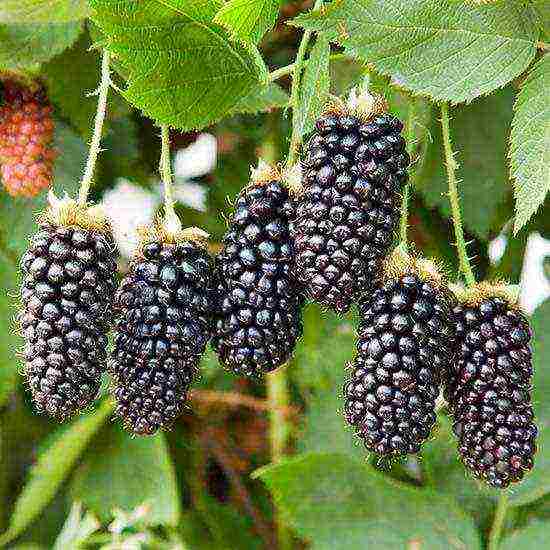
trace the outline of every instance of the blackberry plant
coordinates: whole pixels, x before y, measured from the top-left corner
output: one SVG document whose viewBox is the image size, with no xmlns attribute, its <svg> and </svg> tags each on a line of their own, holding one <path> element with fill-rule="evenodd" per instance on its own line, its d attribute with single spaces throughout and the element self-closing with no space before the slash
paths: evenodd
<svg viewBox="0 0 550 550">
<path fill-rule="evenodd" d="M 387 103 L 380 98 L 365 94 L 353 108 L 339 103 L 330 106 L 316 122 L 316 130 L 306 145 L 303 163 L 303 187 L 297 190 L 296 218 L 292 232 L 296 251 L 295 276 L 304 282 L 305 292 L 309 298 L 340 313 L 346 313 L 354 300 L 367 296 L 372 289 L 381 267 L 381 262 L 391 246 L 399 218 L 400 194 L 403 185 L 407 180 L 407 169 L 410 161 L 401 132 L 403 128 L 401 121 L 387 112 Z"/>
<path fill-rule="evenodd" d="M 0 173 L 3 184 L 8 193 L 13 196 L 32 197 L 52 184 L 53 166 L 57 154 L 52 145 L 54 132 L 54 123 L 52 119 L 52 108 L 47 99 L 44 89 L 39 85 L 28 86 L 12 79 L 0 83 Z"/>
<path fill-rule="evenodd" d="M 210 337 L 210 317 L 213 306 L 211 285 L 212 265 L 205 246 L 207 234 L 196 228 L 168 232 L 161 224 L 143 230 L 141 244 L 128 273 L 124 278 L 117 292 L 114 304 L 115 321 L 114 351 L 109 362 L 109 370 L 114 380 L 113 392 L 116 402 L 116 413 L 127 429 L 138 435 L 151 435 L 161 428 L 168 428 L 180 414 L 185 404 L 189 388 L 198 371 L 198 365 Z"/>
<path fill-rule="evenodd" d="M 382 456 L 395 457 L 418 452 L 428 437 L 436 421 L 435 406 L 442 374 L 450 365 L 453 355 L 453 331 L 450 295 L 444 287 L 444 282 L 434 266 L 428 261 L 416 259 L 396 250 L 385 266 L 384 280 L 368 299 L 361 303 L 356 357 L 349 366 L 350 373 L 344 388 L 345 418 L 354 429 L 368 450 Z"/>
<path fill-rule="evenodd" d="M 457 341 L 458 355 L 446 380 L 446 394 L 454 420 L 454 429 L 459 441 L 458 449 L 463 463 L 475 476 L 498 488 L 503 488 L 522 479 L 525 473 L 532 469 L 536 446 L 537 429 L 534 423 L 534 416 L 530 395 L 533 371 L 530 345 L 531 333 L 528 322 L 515 301 L 501 284 L 496 286 L 486 283 L 479 283 L 464 293 L 454 311 L 457 329 Z"/>
<path fill-rule="evenodd" d="M 41 218 L 39 231 L 32 237 L 30 246 L 21 259 L 23 277 L 21 290 L 22 308 L 19 319 L 25 343 L 23 355 L 25 363 L 24 372 L 37 410 L 62 421 L 84 409 L 93 402 L 99 389 L 101 373 L 105 370 L 107 340 L 112 300 L 116 285 L 116 261 L 115 248 L 107 221 L 97 209 L 84 207 L 69 199 L 59 201 L 51 194 L 51 207 Z"/>
<path fill-rule="evenodd" d="M 260 376 L 275 369 L 288 361 L 302 332 L 301 312 L 303 301 L 298 284 L 291 278 L 290 271 L 293 258 L 293 248 L 289 232 L 289 216 L 292 212 L 288 190 L 283 184 L 281 174 L 273 168 L 260 164 L 260 168 L 254 172 L 251 183 L 242 191 L 237 199 L 228 230 L 223 239 L 223 247 L 216 259 L 216 281 L 217 307 L 214 333 L 212 342 L 222 364 L 237 374 L 252 377 Z"/>
</svg>

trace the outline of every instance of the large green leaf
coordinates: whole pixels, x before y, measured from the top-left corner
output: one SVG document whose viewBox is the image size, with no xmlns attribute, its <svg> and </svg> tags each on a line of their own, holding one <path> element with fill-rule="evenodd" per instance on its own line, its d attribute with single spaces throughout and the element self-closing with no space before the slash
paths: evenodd
<svg viewBox="0 0 550 550">
<path fill-rule="evenodd" d="M 112 411 L 112 403 L 106 399 L 96 411 L 78 419 L 52 439 L 50 445 L 43 449 L 29 473 L 29 478 L 16 502 L 14 511 L 10 519 L 8 529 L 0 538 L 0 547 L 18 536 L 40 513 L 53 497 L 94 435 L 103 424 Z"/>
<path fill-rule="evenodd" d="M 80 20 L 84 18 L 88 15 L 88 8 L 86 0 L 3 0 L 0 6 L 0 23 L 30 23 L 43 22 L 56 23 Z"/>
<path fill-rule="evenodd" d="M 539 430 L 539 435 L 537 443 L 539 451 L 535 458 L 535 466 L 532 472 L 528 474 L 522 483 L 515 487 L 510 496 L 510 504 L 519 506 L 533 501 L 550 492 L 550 403 L 547 397 L 548 388 L 550 384 L 550 373 L 548 366 L 550 359 L 550 335 L 548 331 L 550 324 L 550 300 L 546 300 L 535 312 L 531 320 L 533 332 L 533 362 L 534 374 L 532 395 L 535 412 L 535 420 Z"/>
<path fill-rule="evenodd" d="M 458 177 L 463 210 L 463 217 L 466 228 L 482 238 L 487 238 L 490 234 L 497 216 L 499 206 L 505 201 L 509 189 L 507 164 L 507 136 L 512 115 L 514 92 L 508 87 L 503 90 L 468 105 L 453 110 L 451 114 L 451 134 L 454 149 L 459 166 Z M 450 211 L 447 193 L 447 178 L 444 165 L 440 123 L 436 120 L 432 129 L 433 142 L 429 148 L 427 158 L 422 169 L 417 176 L 419 188 L 429 206 L 438 208 L 446 217 L 450 216 Z"/>
<path fill-rule="evenodd" d="M 535 522 L 524 528 L 516 530 L 502 541 L 499 547 L 500 550 L 537 550 L 546 548 L 548 545 L 548 522 Z"/>
<path fill-rule="evenodd" d="M 173 466 L 168 451 L 164 434 L 158 434 L 153 437 L 132 439 L 119 426 L 111 425 L 105 429 L 94 447 L 90 448 L 80 467 L 75 473 L 70 492 L 73 499 L 82 502 L 86 508 L 96 513 L 103 522 L 111 518 L 113 507 L 129 511 L 144 503 L 151 507 L 148 520 L 154 524 L 162 524 L 177 525 L 180 513 L 179 495 Z"/>
<path fill-rule="evenodd" d="M 19 24 L 0 24 L 0 69 L 17 70 L 32 67 L 49 60 L 73 44 L 78 37 L 82 29 L 82 21 L 69 21 L 71 22 L 59 23 L 29 24 L 25 23 Z"/>
<path fill-rule="evenodd" d="M 327 38 L 323 35 L 319 35 L 311 51 L 301 85 L 301 92 L 297 108 L 298 126 L 301 136 L 311 131 L 325 104 L 330 85 L 329 58 L 330 60 L 330 44 Z"/>
<path fill-rule="evenodd" d="M 545 54 L 532 69 L 524 83 L 518 97 L 514 108 L 515 114 L 512 123 L 511 143 L 510 154 L 512 176 L 515 181 L 516 213 L 514 228 L 516 233 L 525 225 L 542 204 L 550 188 L 550 56 Z"/>
<path fill-rule="evenodd" d="M 392 77 L 394 84 L 435 99 L 456 102 L 466 102 L 503 86 L 524 71 L 535 56 L 538 33 L 535 22 L 518 4 L 501 2 L 484 6 L 475 6 L 451 0 L 336 0 L 331 6 L 296 18 L 293 23 L 308 29 L 326 32 L 331 39 L 343 46 L 348 54 L 370 63 L 379 71 Z"/>
<path fill-rule="evenodd" d="M 258 470 L 255 475 L 264 481 L 274 495 L 278 508 L 299 534 L 311 542 L 315 550 L 346 550 L 353 548 L 385 549 L 414 547 L 418 545 L 425 550 L 448 548 L 465 548 L 472 550 L 480 548 L 480 541 L 472 521 L 450 500 L 428 491 L 411 488 L 389 480 L 366 464 L 346 456 L 335 454 L 307 454 Z"/>
<path fill-rule="evenodd" d="M 222 118 L 243 98 L 254 89 L 267 84 L 267 69 L 254 45 L 247 46 L 231 41 L 223 29 L 211 21 L 220 2 L 197 2 L 193 0 L 144 0 L 138 3 L 131 0 L 90 0 L 94 11 L 93 19 L 106 35 L 106 47 L 117 56 L 117 61 L 128 76 L 127 87 L 123 93 L 130 102 L 159 123 L 166 124 L 186 130 L 204 127 Z"/>
<path fill-rule="evenodd" d="M 254 44 L 258 43 L 267 31 L 272 29 L 276 22 L 280 6 L 280 0 L 228 0 L 221 8 L 214 20 L 214 21 L 228 30 L 233 38 L 246 42 Z"/>
</svg>

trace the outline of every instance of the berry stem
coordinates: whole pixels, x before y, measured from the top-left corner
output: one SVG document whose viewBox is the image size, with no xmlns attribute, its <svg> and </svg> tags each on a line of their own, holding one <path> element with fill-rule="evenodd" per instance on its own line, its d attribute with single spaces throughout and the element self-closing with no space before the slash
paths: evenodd
<svg viewBox="0 0 550 550">
<path fill-rule="evenodd" d="M 269 73 L 268 78 L 269 82 L 273 82 L 290 74 L 295 70 L 296 65 L 297 64 L 293 63 L 275 70 Z M 340 53 L 330 54 L 329 60 L 332 61 L 344 59 L 347 57 L 345 54 Z M 309 64 L 309 60 L 303 60 L 303 68 Z"/>
<path fill-rule="evenodd" d="M 306 30 L 303 35 L 298 49 L 292 73 L 292 80 L 290 101 L 290 105 L 293 111 L 292 120 L 292 131 L 287 164 L 291 168 L 295 163 L 301 137 L 301 130 L 298 118 L 298 109 L 300 97 L 300 87 L 305 54 L 312 35 L 312 31 Z M 316 0 L 313 10 L 315 10 L 321 7 L 323 0 Z"/>
<path fill-rule="evenodd" d="M 162 179 L 164 190 L 164 197 L 165 219 L 167 220 L 176 218 L 174 206 L 173 194 L 172 190 L 173 186 L 173 178 L 171 166 L 170 149 L 170 140 L 169 127 L 166 125 L 161 125 L 161 152 L 159 166 L 159 170 Z"/>
<path fill-rule="evenodd" d="M 409 181 L 405 185 L 403 190 L 400 221 L 400 243 L 406 252 L 408 246 L 408 216 L 411 191 L 410 187 L 411 185 Z M 409 99 L 409 104 L 407 120 L 407 146 L 409 154 L 411 157 L 413 152 L 414 122 L 416 113 L 415 110 L 416 105 L 415 100 L 412 96 Z"/>
<path fill-rule="evenodd" d="M 104 49 L 102 54 L 101 73 L 101 79 L 98 90 L 98 101 L 94 124 L 94 128 L 88 157 L 83 177 L 80 185 L 78 201 L 80 205 L 84 206 L 87 202 L 90 187 L 93 179 L 93 175 L 99 152 L 102 131 L 106 112 L 108 91 L 110 86 L 110 72 L 109 68 L 110 58 L 110 54 L 108 50 Z"/>
<path fill-rule="evenodd" d="M 444 150 L 444 156 L 448 179 L 448 193 L 451 209 L 460 269 L 464 276 L 467 285 L 471 286 L 475 284 L 475 277 L 468 256 L 462 221 L 460 203 L 457 184 L 456 172 L 458 165 L 455 159 L 451 142 L 448 102 L 441 103 L 441 120 Z"/>
<path fill-rule="evenodd" d="M 498 550 L 500 544 L 500 540 L 508 508 L 509 498 L 507 493 L 502 493 L 499 498 L 493 522 L 489 536 L 488 546 L 488 550 Z"/>
</svg>

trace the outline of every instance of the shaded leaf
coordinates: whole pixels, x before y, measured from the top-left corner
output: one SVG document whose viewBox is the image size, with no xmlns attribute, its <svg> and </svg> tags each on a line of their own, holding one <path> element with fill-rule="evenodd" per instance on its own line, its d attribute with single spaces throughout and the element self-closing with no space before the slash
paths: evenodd
<svg viewBox="0 0 550 550">
<path fill-rule="evenodd" d="M 548 544 L 548 524 L 541 522 L 535 522 L 524 528 L 514 531 L 513 533 L 502 540 L 499 546 L 499 550 L 533 550 L 545 548 Z"/>
<path fill-rule="evenodd" d="M 164 434 L 160 433 L 153 437 L 131 439 L 119 426 L 109 425 L 102 433 L 101 440 L 88 452 L 79 468 L 75 473 L 71 486 L 70 492 L 73 499 L 82 502 L 85 507 L 98 515 L 104 523 L 110 518 L 114 507 L 129 511 L 145 503 L 151 508 L 147 517 L 150 524 L 162 524 L 177 525 L 180 513 L 179 495 L 173 466 L 168 451 Z"/>
<path fill-rule="evenodd" d="M 451 501 L 429 491 L 413 489 L 387 479 L 365 464 L 346 456 L 335 454 L 310 454 L 299 456 L 259 470 L 254 475 L 264 481 L 276 499 L 278 508 L 299 534 L 311 542 L 315 550 L 336 550 L 354 548 L 380 549 L 413 547 L 419 543 L 424 550 L 447 548 L 466 548 L 472 550 L 480 547 L 479 537 L 470 519 Z"/>
<path fill-rule="evenodd" d="M 230 41 L 223 29 L 211 21 L 219 2 L 197 2 L 190 0 L 145 0 L 137 4 L 131 0 L 91 0 L 95 21 L 105 34 L 108 49 L 115 54 L 123 72 L 128 75 L 127 87 L 123 93 L 126 99 L 160 124 L 167 124 L 185 130 L 201 128 L 221 119 L 243 98 L 254 89 L 267 84 L 267 69 L 254 45 L 245 46 Z"/>
<path fill-rule="evenodd" d="M 274 26 L 278 16 L 280 5 L 280 0 L 228 0 L 221 8 L 214 19 L 214 22 L 227 29 L 233 38 L 245 42 L 255 44 L 259 42 L 266 32 L 270 31 Z"/>
<path fill-rule="evenodd" d="M 0 7 L 0 23 L 20 23 L 53 22 L 57 23 L 80 20 L 84 18 L 88 15 L 89 11 L 86 0 L 2 0 Z"/>
<path fill-rule="evenodd" d="M 550 188 L 550 56 L 545 54 L 531 70 L 518 95 L 514 108 L 515 113 L 512 124 L 510 156 L 511 164 L 511 174 L 515 181 L 516 214 L 514 228 L 515 234 L 524 226 L 543 203 Z"/>
<path fill-rule="evenodd" d="M 72 21 L 65 23 L 31 24 L 16 24 L 10 25 L 0 24 L 0 69 L 15 70 L 29 68 L 49 60 L 73 44 L 81 33 L 82 21 Z"/>
<path fill-rule="evenodd" d="M 39 515 L 42 510 L 51 500 L 94 435 L 103 424 L 112 411 L 112 404 L 106 399 L 93 413 L 80 417 L 54 437 L 49 446 L 43 449 L 36 462 L 30 469 L 28 480 L 17 500 L 7 531 L 0 538 L 0 545 L 5 544 L 19 535 Z"/>
<path fill-rule="evenodd" d="M 550 41 L 550 3 L 546 0 L 532 0 L 533 6 L 537 19 L 539 25 L 541 30 L 541 39 L 546 42 Z"/>
<path fill-rule="evenodd" d="M 267 88 L 253 89 L 247 96 L 240 100 L 234 108 L 228 114 L 235 114 L 242 113 L 253 114 L 270 111 L 274 109 L 284 108 L 288 105 L 289 97 L 287 93 L 276 83 L 271 83 Z"/>
<path fill-rule="evenodd" d="M 348 54 L 372 64 L 378 71 L 391 76 L 394 84 L 435 99 L 456 102 L 467 102 L 503 86 L 524 71 L 535 56 L 538 33 L 535 22 L 518 4 L 502 2 L 484 6 L 476 6 L 444 0 L 338 0 L 332 6 L 295 18 L 293 23 L 307 29 L 326 32 L 330 38 L 345 48 Z"/>
</svg>

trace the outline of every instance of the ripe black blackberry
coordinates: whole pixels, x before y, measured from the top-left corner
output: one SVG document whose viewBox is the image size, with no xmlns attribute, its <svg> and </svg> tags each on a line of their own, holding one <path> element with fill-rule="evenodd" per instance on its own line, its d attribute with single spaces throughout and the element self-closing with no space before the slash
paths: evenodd
<svg viewBox="0 0 550 550">
<path fill-rule="evenodd" d="M 351 374 L 344 387 L 345 407 L 345 418 L 354 428 L 368 450 L 383 456 L 395 457 L 418 452 L 423 442 L 427 439 L 436 420 L 435 402 L 438 395 L 442 371 L 448 368 L 453 356 L 453 327 L 451 321 L 451 295 L 445 290 L 440 276 L 430 262 L 412 259 L 396 252 L 387 263 L 384 283 L 360 306 L 361 320 L 358 332 L 357 354 L 351 365 Z"/>
<path fill-rule="evenodd" d="M 459 440 L 459 453 L 464 464 L 475 476 L 498 488 L 503 488 L 522 479 L 526 471 L 532 469 L 536 446 L 537 429 L 533 421 L 534 417 L 530 396 L 532 373 L 530 342 L 531 331 L 527 320 L 503 287 L 480 283 L 461 296 L 460 303 L 454 310 L 457 327 L 457 359 L 446 380 L 446 394 L 454 420 L 454 430 Z"/>
<path fill-rule="evenodd" d="M 64 420 L 87 407 L 95 398 L 99 389 L 101 373 L 105 370 L 107 340 L 112 300 L 116 285 L 116 261 L 115 248 L 108 224 L 97 210 L 79 206 L 76 202 L 68 199 L 59 201 L 51 194 L 51 207 L 40 222 L 40 229 L 32 238 L 30 246 L 21 259 L 23 278 L 21 291 L 22 307 L 19 319 L 25 341 L 24 356 L 24 372 L 38 412 L 46 413 L 60 421 Z"/>
<path fill-rule="evenodd" d="M 303 187 L 298 192 L 296 219 L 292 232 L 296 252 L 295 271 L 297 279 L 304 282 L 307 297 L 340 313 L 348 311 L 353 301 L 370 292 L 381 267 L 382 260 L 388 253 L 399 217 L 400 191 L 407 178 L 407 169 L 410 161 L 401 132 L 404 125 L 397 118 L 387 113 L 387 105 L 383 100 L 366 95 L 354 109 L 339 105 L 330 107 L 317 121 L 316 130 L 306 146 L 303 164 Z"/>
<path fill-rule="evenodd" d="M 210 336 L 210 318 L 213 309 L 212 290 L 212 264 L 205 246 L 207 234 L 195 228 L 169 233 L 159 225 L 143 231 L 140 249 L 115 296 L 115 348 L 109 363 L 109 370 L 114 379 L 113 392 L 116 402 L 116 415 L 121 418 L 126 429 L 138 435 L 151 435 L 161 428 L 168 428 L 181 413 L 186 401 L 189 388 L 198 371 L 198 366 Z"/>
<path fill-rule="evenodd" d="M 281 182 L 281 175 L 274 169 L 266 166 L 258 169 L 254 175 L 251 184 L 242 191 L 237 200 L 229 228 L 223 240 L 223 247 L 216 260 L 217 306 L 215 330 L 212 342 L 222 364 L 237 374 L 253 377 L 260 376 L 284 364 L 291 357 L 297 340 L 302 334 L 301 312 L 303 300 L 298 287 L 291 278 L 290 272 L 293 253 L 289 233 L 289 213 L 291 209 L 288 192 Z"/>
</svg>

